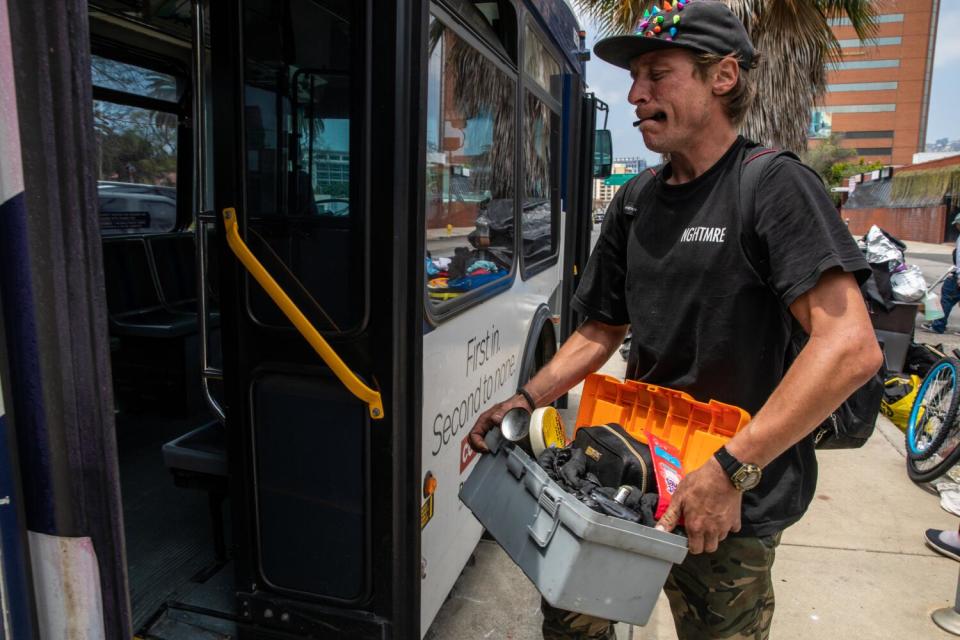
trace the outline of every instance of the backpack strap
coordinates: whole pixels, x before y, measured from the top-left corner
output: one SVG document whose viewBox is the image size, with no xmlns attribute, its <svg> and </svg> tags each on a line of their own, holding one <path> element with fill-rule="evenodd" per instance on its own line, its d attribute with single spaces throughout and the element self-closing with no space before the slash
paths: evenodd
<svg viewBox="0 0 960 640">
<path fill-rule="evenodd" d="M 653 184 L 663 165 L 647 168 L 647 169 L 625 185 L 622 210 L 624 215 L 620 217 L 624 226 L 625 233 L 629 231 L 636 219 L 637 213 L 640 209 L 642 196 L 649 186 Z M 627 357 L 627 364 L 624 378 L 635 378 L 639 362 L 639 355 L 638 344 L 628 337 L 630 344 Z"/>
<path fill-rule="evenodd" d="M 623 218 L 627 221 L 627 225 L 632 225 L 640 205 L 640 198 L 644 191 L 655 179 L 659 173 L 661 166 L 650 167 L 645 170 L 627 183 L 624 187 L 625 191 L 623 199 Z"/>
<path fill-rule="evenodd" d="M 756 199 L 761 179 L 767 169 L 777 157 L 799 158 L 791 152 L 778 149 L 760 147 L 748 153 L 741 165 L 739 179 L 739 211 L 741 222 L 741 245 L 748 261 L 755 272 L 771 289 L 769 261 L 762 250 L 756 227 Z"/>
</svg>

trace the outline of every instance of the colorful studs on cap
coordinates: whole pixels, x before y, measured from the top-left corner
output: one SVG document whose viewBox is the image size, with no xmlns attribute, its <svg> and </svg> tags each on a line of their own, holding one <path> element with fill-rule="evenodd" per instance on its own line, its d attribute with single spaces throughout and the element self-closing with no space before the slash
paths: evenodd
<svg viewBox="0 0 960 640">
<path fill-rule="evenodd" d="M 680 22 L 681 18 L 679 15 L 675 15 L 673 18 L 673 22 L 674 24 L 678 24 Z"/>
<path fill-rule="evenodd" d="M 670 2 L 667 0 L 665 0 L 664 3 L 663 8 L 664 6 L 664 11 L 670 11 L 672 8 Z"/>
<path fill-rule="evenodd" d="M 640 31 L 644 30 L 648 25 L 649 27 L 649 20 L 644 20 L 644 21 L 640 23 L 639 28 Z"/>
<path fill-rule="evenodd" d="M 649 18 L 651 14 L 649 9 L 648 9 L 644 11 L 643 18 L 645 19 Z"/>
<path fill-rule="evenodd" d="M 675 27 L 671 27 L 669 31 L 671 37 L 672 36 L 676 36 L 677 32 L 677 28 Z"/>
<path fill-rule="evenodd" d="M 659 9 L 657 6 L 653 6 L 651 10 L 651 14 L 655 16 L 658 12 L 659 14 Z"/>
<path fill-rule="evenodd" d="M 659 25 L 654 27 L 653 31 L 658 34 L 661 32 L 661 28 Z"/>
<path fill-rule="evenodd" d="M 673 38 L 669 36 L 668 35 L 665 39 L 665 41 L 672 42 L 673 40 Z"/>
<path fill-rule="evenodd" d="M 646 37 L 650 37 L 654 36 L 654 33 L 651 29 L 649 32 L 648 30 L 645 34 Z"/>
<path fill-rule="evenodd" d="M 661 24 L 664 22 L 664 18 L 661 14 L 661 16 L 657 16 L 656 22 L 659 24 Z"/>
<path fill-rule="evenodd" d="M 677 12 L 682 11 L 685 5 L 685 3 L 683 2 L 679 2 L 677 8 Z"/>
</svg>

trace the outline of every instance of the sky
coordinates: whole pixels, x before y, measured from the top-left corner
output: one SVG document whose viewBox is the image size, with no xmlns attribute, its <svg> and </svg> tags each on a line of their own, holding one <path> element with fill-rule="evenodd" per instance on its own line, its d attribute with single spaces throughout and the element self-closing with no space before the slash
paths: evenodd
<svg viewBox="0 0 960 640">
<path fill-rule="evenodd" d="M 960 104 L 960 38 L 955 37 L 960 31 L 960 0 L 940 0 L 940 12 L 934 58 L 934 66 L 927 134 L 928 143 L 944 137 L 953 140 L 960 139 L 960 119 L 956 115 L 956 105 Z M 608 127 L 611 131 L 614 144 L 614 156 L 618 158 L 639 156 L 652 165 L 660 162 L 659 155 L 646 149 L 640 133 L 630 125 L 635 119 L 632 106 L 625 99 L 630 83 L 629 72 L 612 66 L 593 56 L 587 67 L 587 82 L 590 89 L 610 107 Z M 587 31 L 587 43 L 591 50 L 596 38 L 595 28 L 585 19 L 581 17 L 581 23 Z"/>
</svg>

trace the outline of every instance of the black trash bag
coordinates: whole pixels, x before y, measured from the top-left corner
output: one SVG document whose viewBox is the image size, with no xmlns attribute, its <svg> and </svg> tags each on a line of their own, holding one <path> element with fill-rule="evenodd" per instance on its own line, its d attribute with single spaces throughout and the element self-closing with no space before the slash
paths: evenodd
<svg viewBox="0 0 960 640">
<path fill-rule="evenodd" d="M 869 305 L 875 305 L 888 312 L 894 308 L 895 304 L 890 277 L 891 273 L 887 270 L 885 265 L 871 265 L 872 272 L 868 279 L 861 285 L 860 289 L 862 295 Z"/>
<path fill-rule="evenodd" d="M 936 362 L 945 357 L 942 345 L 933 346 L 925 344 L 911 343 L 908 349 L 903 370 L 903 373 L 916 375 L 921 378 L 925 377 L 929 370 Z"/>
</svg>

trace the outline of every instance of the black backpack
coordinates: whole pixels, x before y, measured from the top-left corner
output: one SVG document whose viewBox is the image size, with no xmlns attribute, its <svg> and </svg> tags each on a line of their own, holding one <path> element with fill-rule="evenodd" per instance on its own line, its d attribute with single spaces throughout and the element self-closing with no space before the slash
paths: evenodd
<svg viewBox="0 0 960 640">
<path fill-rule="evenodd" d="M 884 391 L 884 369 L 882 368 L 866 383 L 858 389 L 812 432 L 811 436 L 817 448 L 828 449 L 860 448 L 873 433 Z M 748 154 L 741 164 L 739 179 L 740 202 L 739 209 L 742 220 L 741 240 L 745 255 L 753 268 L 776 296 L 770 281 L 769 263 L 761 258 L 762 254 L 758 246 L 759 239 L 747 231 L 756 228 L 754 223 L 756 194 L 763 172 L 775 158 L 782 156 L 797 159 L 796 155 L 791 152 L 760 147 Z M 641 194 L 659 172 L 660 167 L 650 169 L 625 185 L 624 202 L 639 203 Z M 793 320 L 794 327 L 787 356 L 787 367 L 806 343 L 807 336 L 797 322 Z M 635 376 L 639 363 L 638 345 L 631 345 L 627 367 L 628 377 Z M 623 216 L 629 220 L 625 224 L 632 225 L 635 216 Z"/>
</svg>

